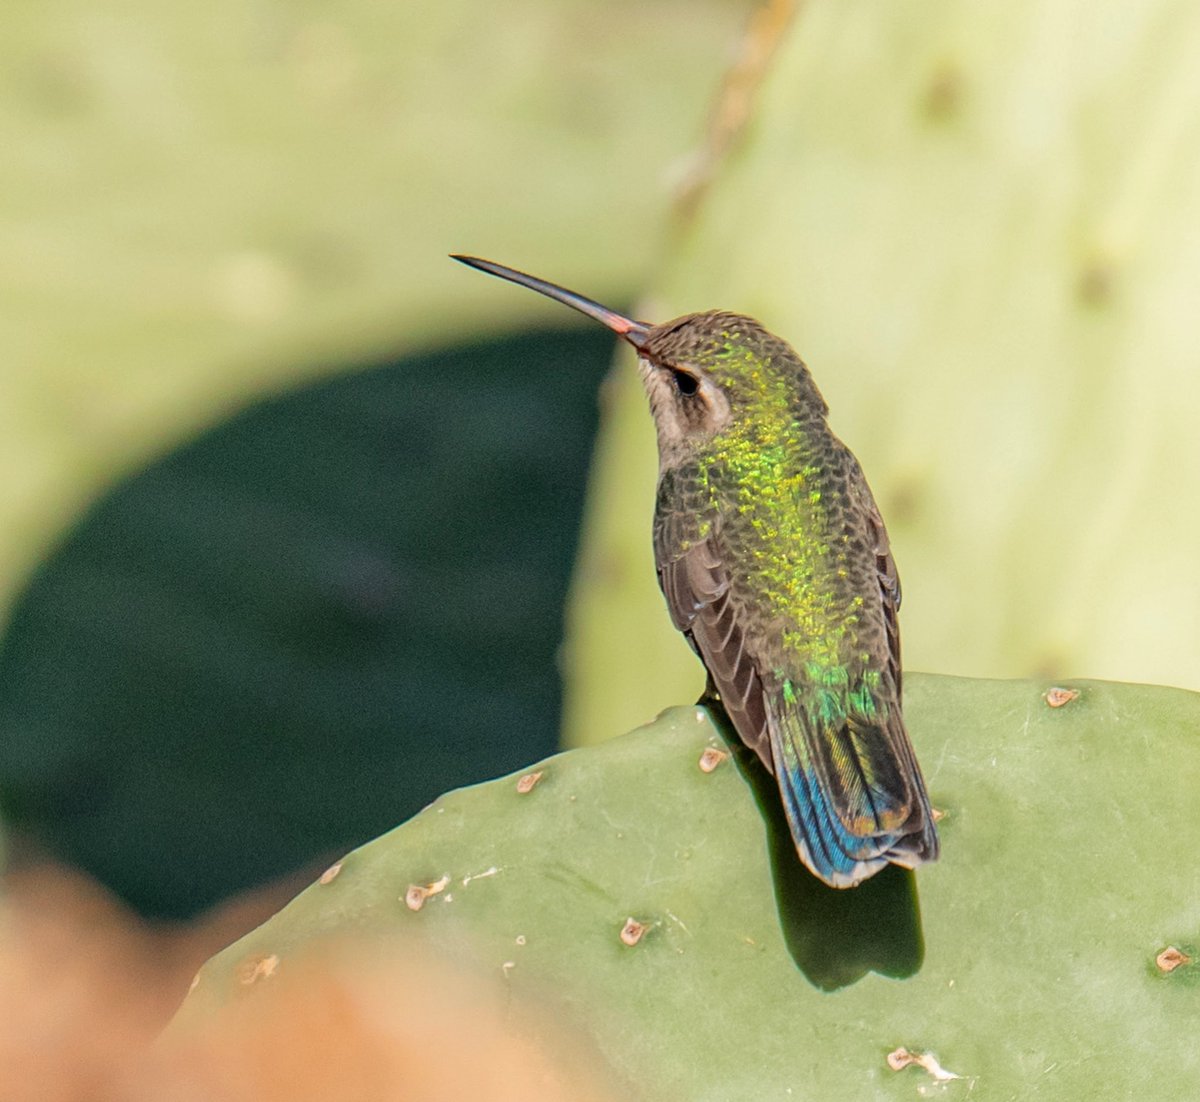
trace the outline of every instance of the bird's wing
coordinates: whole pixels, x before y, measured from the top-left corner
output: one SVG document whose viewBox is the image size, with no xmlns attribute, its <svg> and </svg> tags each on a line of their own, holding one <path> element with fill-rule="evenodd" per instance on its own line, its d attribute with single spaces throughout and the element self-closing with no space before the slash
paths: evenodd
<svg viewBox="0 0 1200 1102">
<path fill-rule="evenodd" d="M 701 657 L 723 705 L 741 740 L 757 754 L 768 770 L 774 770 L 762 680 L 744 633 L 745 616 L 736 601 L 719 543 L 720 516 L 703 514 L 686 493 L 672 496 L 666 507 L 662 487 L 654 527 L 654 543 L 659 582 L 673 621 Z"/>
</svg>

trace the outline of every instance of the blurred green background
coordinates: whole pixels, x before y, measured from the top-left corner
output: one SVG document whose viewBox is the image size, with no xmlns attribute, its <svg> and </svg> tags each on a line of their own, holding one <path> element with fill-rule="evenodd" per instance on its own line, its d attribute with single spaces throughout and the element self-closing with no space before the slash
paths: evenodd
<svg viewBox="0 0 1200 1102">
<path fill-rule="evenodd" d="M 485 779 L 552 752 L 559 740 L 561 687 L 556 655 L 610 339 L 529 296 L 510 295 L 447 260 L 449 251 L 474 251 L 565 276 L 621 304 L 649 279 L 676 179 L 684 171 L 749 10 L 749 0 L 595 4 L 571 0 L 519 0 L 515 3 L 241 0 L 198 6 L 54 1 L 9 6 L 0 38 L 0 330 L 6 350 L 0 406 L 0 800 L 27 862 L 44 853 L 79 864 L 148 915 L 180 916 L 377 835 L 452 786 Z"/>
<path fill-rule="evenodd" d="M 1092 677 L 1200 688 L 1200 581 L 1194 553 L 1200 541 L 1200 369 L 1194 310 L 1200 287 L 1200 9 L 1179 0 L 1018 0 L 1000 5 L 931 0 L 818 2 L 803 4 L 764 75 L 749 123 L 671 248 L 644 313 L 657 318 L 717 305 L 751 314 L 791 341 L 808 362 L 831 408 L 830 424 L 859 457 L 887 523 L 903 583 L 902 634 L 906 668 L 979 677 Z M 654 442 L 636 380 L 623 374 L 603 433 L 575 597 L 569 731 L 579 741 L 604 737 L 703 687 L 702 673 L 664 617 L 645 613 L 658 599 L 644 527 L 653 500 Z"/>
<path fill-rule="evenodd" d="M 444 254 L 467 250 L 535 272 L 653 320 L 713 306 L 753 313 L 804 354 L 880 500 L 903 576 L 905 666 L 975 676 L 1088 676 L 1198 687 L 1199 385 L 1192 316 L 1200 279 L 1200 14 L 1181 0 L 1018 0 L 999 6 L 939 0 L 813 0 L 801 6 L 733 0 L 673 3 L 231 3 L 190 10 L 53 2 L 13 7 L 1 42 L 0 321 L 7 351 L 0 416 L 0 587 L 8 629 L 0 650 L 0 792 L 22 852 L 44 850 L 80 862 L 150 914 L 182 914 L 378 832 L 446 788 L 520 766 L 556 744 L 609 738 L 699 691 L 702 673 L 664 616 L 649 554 L 654 465 L 652 428 L 626 359 L 602 386 L 612 342 L 552 304 L 456 267 Z"/>
</svg>

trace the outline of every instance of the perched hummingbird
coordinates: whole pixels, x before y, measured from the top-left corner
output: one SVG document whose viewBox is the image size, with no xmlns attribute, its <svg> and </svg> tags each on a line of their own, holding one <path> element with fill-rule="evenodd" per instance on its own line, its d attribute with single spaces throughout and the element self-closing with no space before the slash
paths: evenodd
<svg viewBox="0 0 1200 1102">
<path fill-rule="evenodd" d="M 883 521 L 857 460 L 826 424 L 827 405 L 795 350 L 747 316 L 718 311 L 690 314 L 657 326 L 634 320 L 557 285 L 486 260 L 455 255 L 465 264 L 539 292 L 598 320 L 637 349 L 639 371 L 658 432 L 659 470 L 653 537 L 658 576 L 673 621 L 706 664 L 710 695 L 717 695 L 740 738 L 775 776 L 799 856 L 814 874 L 832 887 L 854 887 L 889 862 L 910 868 L 936 858 L 940 849 L 926 790 L 901 714 L 901 676 L 898 623 L 900 584 Z"/>
</svg>

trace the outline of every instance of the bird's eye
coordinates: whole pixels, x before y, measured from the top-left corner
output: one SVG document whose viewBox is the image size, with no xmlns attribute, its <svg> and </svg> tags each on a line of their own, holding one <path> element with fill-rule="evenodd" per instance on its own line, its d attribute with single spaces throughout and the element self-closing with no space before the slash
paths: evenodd
<svg viewBox="0 0 1200 1102">
<path fill-rule="evenodd" d="M 678 369 L 671 369 L 671 373 L 676 387 L 680 394 L 686 396 L 691 396 L 697 393 L 698 387 L 698 379 L 693 375 L 685 371 Z"/>
</svg>

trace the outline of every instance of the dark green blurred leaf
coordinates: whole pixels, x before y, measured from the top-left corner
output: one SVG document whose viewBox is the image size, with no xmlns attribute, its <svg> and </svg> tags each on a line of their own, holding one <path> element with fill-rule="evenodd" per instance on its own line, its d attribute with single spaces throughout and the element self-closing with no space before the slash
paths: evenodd
<svg viewBox="0 0 1200 1102">
<path fill-rule="evenodd" d="M 62 858 L 79 864 L 148 914 L 186 915 L 240 889 L 368 839 L 406 818 L 446 789 L 503 773 L 555 750 L 560 691 L 556 652 L 596 415 L 596 390 L 612 353 L 610 336 L 587 327 L 362 367 L 326 382 L 261 403 L 126 482 L 99 504 L 39 572 L 19 603 L 0 655 L 0 798 L 18 824 Z"/>
</svg>

